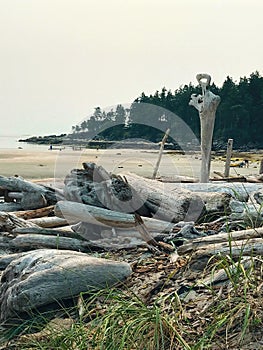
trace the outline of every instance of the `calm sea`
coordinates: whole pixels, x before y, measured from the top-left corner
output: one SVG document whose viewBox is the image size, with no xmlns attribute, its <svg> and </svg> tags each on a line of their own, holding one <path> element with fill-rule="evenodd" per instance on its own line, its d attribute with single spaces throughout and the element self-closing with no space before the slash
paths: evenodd
<svg viewBox="0 0 263 350">
<path fill-rule="evenodd" d="M 48 145 L 39 145 L 22 142 L 18 142 L 19 139 L 24 139 L 30 137 L 31 135 L 22 135 L 17 136 L 11 135 L 0 135 L 0 149 L 17 149 L 21 147 L 21 148 L 31 150 L 38 150 L 42 149 L 43 150 L 48 149 Z"/>
</svg>

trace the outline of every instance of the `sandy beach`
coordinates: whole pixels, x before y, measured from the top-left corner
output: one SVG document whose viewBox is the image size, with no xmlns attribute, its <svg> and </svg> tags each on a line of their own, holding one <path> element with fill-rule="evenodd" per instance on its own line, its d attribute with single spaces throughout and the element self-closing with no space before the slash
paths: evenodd
<svg viewBox="0 0 263 350">
<path fill-rule="evenodd" d="M 8 176 L 19 175 L 26 179 L 49 179 L 51 183 L 55 179 L 63 179 L 70 170 L 74 168 L 82 168 L 82 162 L 95 162 L 99 165 L 102 165 L 108 171 L 117 174 L 117 173 L 132 172 L 144 176 L 151 176 L 158 157 L 158 151 L 154 150 L 122 149 L 116 149 L 98 150 L 94 149 L 74 150 L 70 148 L 66 148 L 62 150 L 24 149 L 0 149 L 0 175 Z M 171 151 L 165 151 L 160 164 L 158 175 L 163 176 L 185 175 L 199 178 L 200 166 L 200 153 L 182 155 Z M 243 175 L 258 174 L 259 170 L 259 164 L 262 154 L 257 154 L 251 157 L 249 168 L 240 168 L 236 167 L 230 169 L 230 175 Z M 224 160 L 219 157 L 213 157 L 211 171 L 211 176 L 215 171 L 224 172 Z M 245 154 L 236 154 L 232 159 L 239 161 L 245 158 Z"/>
</svg>

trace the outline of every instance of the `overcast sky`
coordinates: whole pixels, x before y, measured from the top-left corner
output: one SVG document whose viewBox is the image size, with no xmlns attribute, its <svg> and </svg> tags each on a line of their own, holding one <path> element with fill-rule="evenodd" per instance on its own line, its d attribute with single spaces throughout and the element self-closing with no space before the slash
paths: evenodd
<svg viewBox="0 0 263 350">
<path fill-rule="evenodd" d="M 148 94 L 165 87 L 173 91 L 180 86 L 191 82 L 196 83 L 195 77 L 197 73 L 208 72 L 216 84 L 221 86 L 227 75 L 238 81 L 240 77 L 248 76 L 257 69 L 262 75 L 263 55 L 262 22 L 263 0 L 107 0 L 0 0 L 0 63 L 0 105 L 1 121 L 0 134 L 34 134 L 41 135 L 71 131 L 71 126 L 78 123 L 91 113 L 96 105 L 104 108 L 121 103 L 130 103 L 144 91 Z"/>
</svg>

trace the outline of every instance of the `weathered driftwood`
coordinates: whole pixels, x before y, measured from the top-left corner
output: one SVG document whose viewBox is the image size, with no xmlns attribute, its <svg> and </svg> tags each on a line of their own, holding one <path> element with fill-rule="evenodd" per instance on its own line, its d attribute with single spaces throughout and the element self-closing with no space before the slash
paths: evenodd
<svg viewBox="0 0 263 350">
<path fill-rule="evenodd" d="M 255 229 L 251 229 L 238 231 L 234 231 L 229 233 L 220 233 L 213 235 L 203 237 L 192 240 L 188 243 L 182 245 L 182 246 L 178 247 L 178 253 L 181 255 L 203 248 L 207 247 L 208 245 L 226 242 L 232 241 L 249 240 L 253 238 L 262 238 L 263 236 L 263 228 L 257 228 Z"/>
<path fill-rule="evenodd" d="M 56 216 L 60 217 L 64 217 L 69 222 L 75 222 L 76 220 L 96 225 L 109 227 L 128 228 L 135 227 L 135 220 L 134 215 L 130 214 L 113 211 L 88 205 L 85 204 L 67 201 L 61 201 L 56 204 L 55 208 L 55 212 Z M 172 223 L 151 218 L 143 217 L 144 224 L 145 224 L 148 230 L 163 232 L 163 231 L 168 232 L 172 229 L 173 225 Z"/>
<path fill-rule="evenodd" d="M 51 217 L 34 218 L 29 220 L 29 222 L 33 223 L 41 227 L 47 228 L 58 227 L 68 225 L 68 221 L 65 219 L 60 218 L 55 216 Z"/>
<path fill-rule="evenodd" d="M 194 192 L 198 192 L 199 195 L 200 193 L 201 192 L 209 192 L 228 193 L 234 198 L 240 201 L 247 201 L 250 193 L 252 193 L 263 189 L 263 184 L 243 183 L 227 183 L 221 182 L 223 183 L 216 183 L 218 184 L 212 183 L 203 184 L 201 183 L 183 183 L 179 185 L 183 188 Z"/>
<path fill-rule="evenodd" d="M 54 189 L 41 185 L 36 184 L 25 180 L 19 177 L 10 177 L 0 176 L 0 186 L 1 188 L 10 192 L 16 193 L 16 198 L 21 199 L 20 202 L 22 208 L 26 210 L 27 209 L 33 209 L 40 208 L 47 205 L 56 204 L 57 200 L 56 194 Z M 18 192 L 21 194 L 18 198 Z M 14 198 L 13 194 L 10 196 Z M 7 195 L 8 198 L 8 192 Z"/>
<path fill-rule="evenodd" d="M 20 203 L 12 202 L 0 202 L 0 211 L 3 212 L 11 212 L 18 211 L 22 209 L 22 207 Z"/>
<path fill-rule="evenodd" d="M 61 300 L 74 298 L 82 292 L 86 292 L 112 286 L 115 283 L 121 281 L 130 275 L 131 269 L 128 263 L 122 262 L 118 262 L 107 259 L 94 258 L 78 252 L 53 250 L 47 250 L 39 250 L 31 252 L 11 261 L 2 274 L 2 281 L 0 289 L 0 320 L 3 322 L 15 318 L 22 317 L 26 314 L 32 314 L 37 310 L 55 302 L 59 303 Z"/>
<path fill-rule="evenodd" d="M 164 136 L 161 142 L 159 152 L 157 161 L 154 169 L 152 178 L 155 179 L 158 171 L 162 156 L 164 148 L 164 146 L 166 142 L 170 132 L 170 131 L 169 127 L 166 131 Z"/>
<path fill-rule="evenodd" d="M 178 184 L 166 183 L 160 183 L 159 181 L 148 179 L 142 177 L 131 173 L 122 175 L 137 192 L 143 200 L 146 206 L 151 210 L 153 217 L 163 220 L 174 222 L 185 220 L 197 220 L 203 211 L 204 207 L 204 204 L 200 196 L 182 188 Z"/>
<path fill-rule="evenodd" d="M 16 211 L 12 214 L 14 214 L 18 217 L 25 219 L 39 218 L 47 216 L 52 213 L 53 213 L 54 209 L 54 208 L 53 204 L 52 206 L 45 207 L 33 210 L 20 211 Z"/>
<path fill-rule="evenodd" d="M 136 189 L 139 194 L 145 201 L 145 205 L 151 208 L 155 212 L 154 217 L 164 220 L 170 220 L 174 222 L 183 221 L 196 221 L 200 216 L 204 214 L 224 212 L 228 211 L 229 207 L 230 196 L 224 193 L 206 193 L 208 192 L 193 193 L 192 191 L 186 190 L 182 184 L 172 183 L 160 183 L 157 181 L 143 178 L 134 174 L 128 173 L 124 175 L 128 182 Z"/>
<path fill-rule="evenodd" d="M 220 97 L 214 94 L 209 90 L 211 79 L 211 75 L 201 73 L 196 76 L 198 82 L 202 89 L 202 95 L 192 94 L 189 104 L 193 106 L 198 110 L 200 119 L 201 131 L 201 153 L 202 157 L 201 164 L 201 172 L 200 181 L 203 183 L 207 183 L 209 180 L 211 157 L 212 140 L 214 127 L 215 117 L 216 110 L 220 102 Z"/>
<path fill-rule="evenodd" d="M 82 241 L 78 239 L 69 237 L 63 237 L 59 235 L 55 236 L 39 234 L 21 234 L 10 240 L 9 245 L 7 248 L 12 250 L 21 251 L 36 249 L 45 248 L 67 250 L 69 250 L 85 252 L 89 252 L 90 250 L 88 242 Z"/>
<path fill-rule="evenodd" d="M 27 221 L 23 219 L 17 217 L 13 214 L 4 212 L 0 212 L 0 231 L 7 232 L 12 232 L 15 228 L 24 227 L 37 227 L 37 225 L 33 223 Z"/>
<path fill-rule="evenodd" d="M 145 207 L 144 202 L 137 193 L 135 189 L 133 188 L 119 176 L 112 175 L 110 178 L 107 172 L 101 167 L 93 163 L 83 163 L 85 170 L 77 169 L 73 169 L 70 174 L 65 177 L 65 187 L 64 189 L 65 199 L 94 206 L 122 212 L 131 213 L 137 212 L 139 215 L 150 216 L 151 212 L 149 208 Z"/>
<path fill-rule="evenodd" d="M 76 234 L 77 233 L 70 229 L 65 230 L 61 230 L 48 228 L 36 227 L 26 227 L 22 228 L 17 228 L 12 231 L 13 235 L 31 234 L 35 234 L 53 236 L 57 238 L 58 237 L 64 237 L 77 238 L 81 238 L 82 241 L 83 239 L 80 235 Z"/>
<path fill-rule="evenodd" d="M 211 257 L 219 254 L 225 256 L 227 255 L 233 258 L 237 258 L 241 256 L 255 256 L 263 254 L 263 238 L 252 238 L 248 240 L 247 239 L 243 240 L 233 241 L 231 243 L 225 242 L 207 245 L 206 247 L 196 250 L 191 257 L 192 259 L 205 258 L 209 259 Z"/>
</svg>

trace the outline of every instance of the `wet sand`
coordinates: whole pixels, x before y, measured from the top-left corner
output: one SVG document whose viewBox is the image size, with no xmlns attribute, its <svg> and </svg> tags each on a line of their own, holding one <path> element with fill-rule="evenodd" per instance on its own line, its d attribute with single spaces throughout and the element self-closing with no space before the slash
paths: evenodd
<svg viewBox="0 0 263 350">
<path fill-rule="evenodd" d="M 152 150 L 118 149 L 97 150 L 95 149 L 73 150 L 70 147 L 62 150 L 37 150 L 19 149 L 15 150 L 7 149 L 0 149 L 0 175 L 8 176 L 19 175 L 26 179 L 50 179 L 50 183 L 55 179 L 63 179 L 70 170 L 74 168 L 82 168 L 82 162 L 95 162 L 99 165 L 102 165 L 108 171 L 114 173 L 134 172 L 139 175 L 146 176 L 151 176 L 158 157 L 158 151 Z M 193 154 L 182 155 L 175 152 L 165 151 L 160 164 L 158 175 L 162 176 L 171 177 L 175 175 L 184 175 L 199 178 L 201 160 L 199 153 Z M 249 168 L 230 168 L 230 175 L 243 175 L 258 174 L 259 168 L 259 163 L 261 156 L 251 159 Z M 224 172 L 224 161 L 218 157 L 212 161 L 211 174 L 212 176 L 214 171 Z"/>
</svg>

